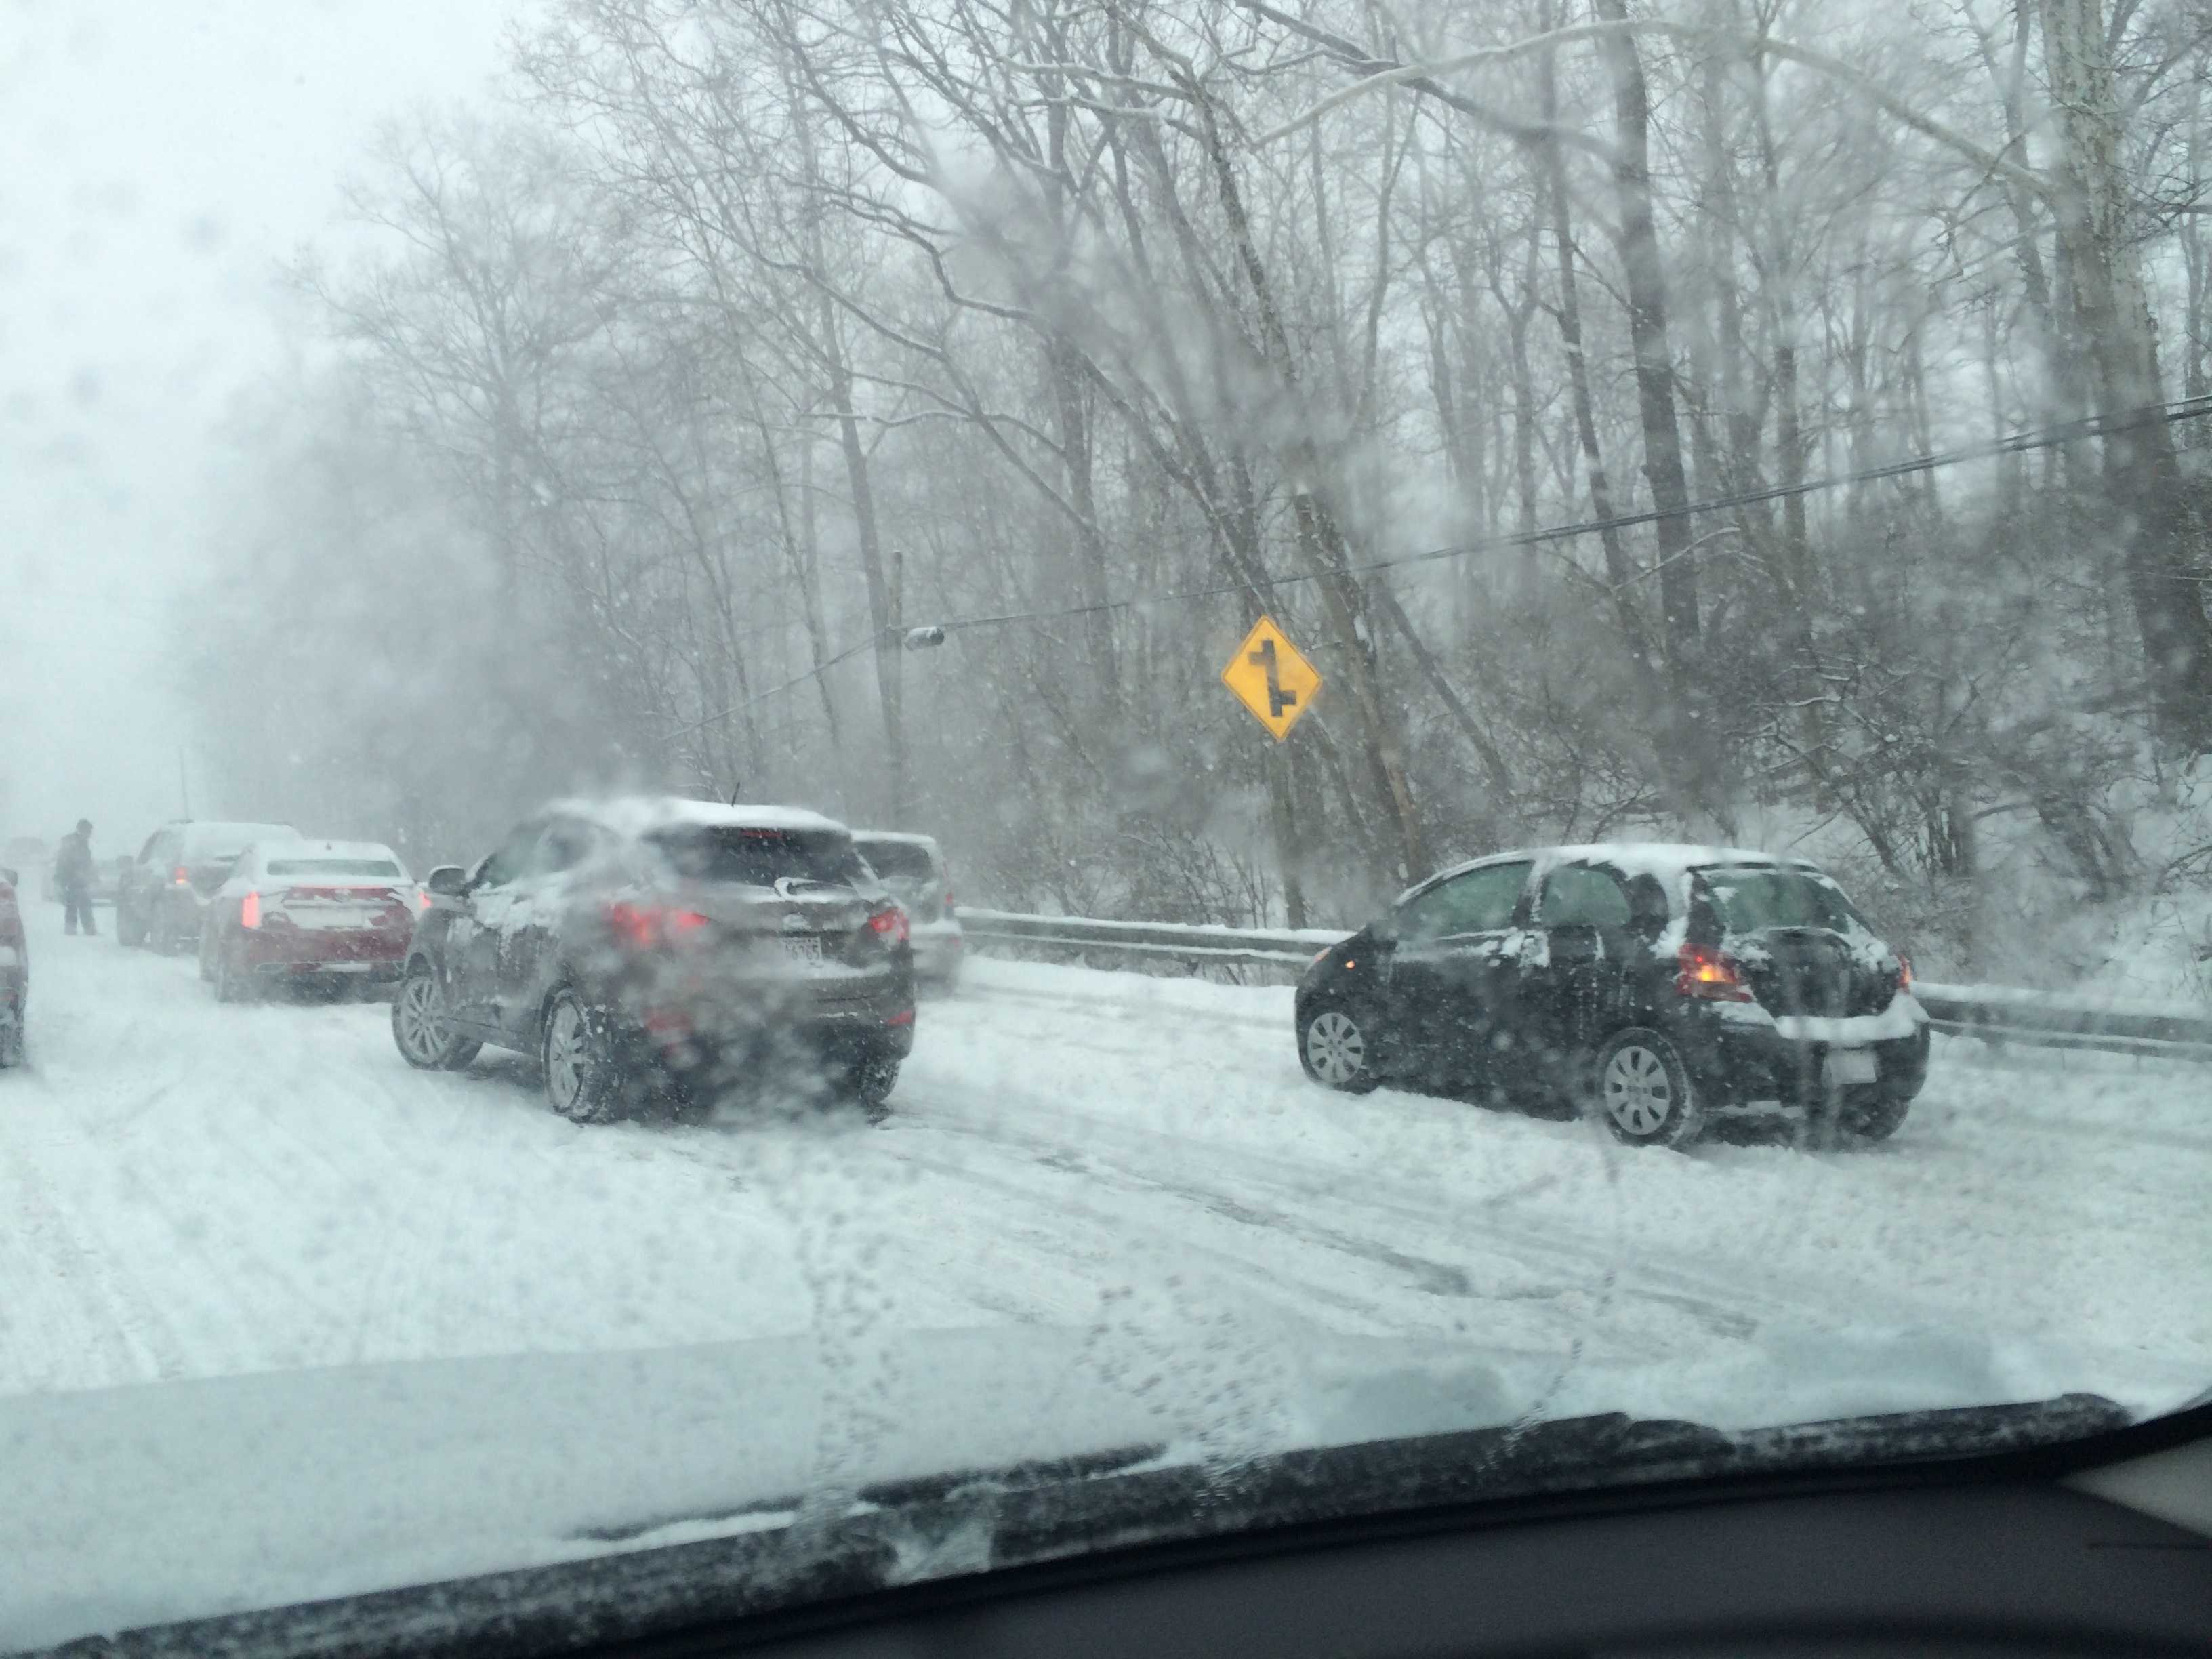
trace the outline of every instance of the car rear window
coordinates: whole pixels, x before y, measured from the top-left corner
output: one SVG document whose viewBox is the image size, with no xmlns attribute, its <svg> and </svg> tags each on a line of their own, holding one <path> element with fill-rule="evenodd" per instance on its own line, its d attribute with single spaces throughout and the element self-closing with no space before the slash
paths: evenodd
<svg viewBox="0 0 2212 1659">
<path fill-rule="evenodd" d="M 927 848 L 913 843 L 858 842 L 859 849 L 870 866 L 879 877 L 922 882 L 933 879 L 936 872 Z"/>
<path fill-rule="evenodd" d="M 272 876 L 341 876 L 399 878 L 404 874 L 400 866 L 393 860 L 368 859 L 311 859 L 272 860 L 266 863 L 266 872 Z"/>
<path fill-rule="evenodd" d="M 186 830 L 182 845 L 182 856 L 195 862 L 234 860 L 256 841 L 296 841 L 296 834 L 285 826 L 248 824 L 210 825 Z"/>
<path fill-rule="evenodd" d="M 866 875 L 850 839 L 842 834 L 823 831 L 688 825 L 654 832 L 645 838 L 682 878 L 769 887 L 781 878 L 848 885 L 865 879 Z"/>
<path fill-rule="evenodd" d="M 1773 869 L 1722 867 L 1703 871 L 1702 880 L 1726 928 L 1732 933 L 1753 933 L 1774 929 L 1813 928 L 1844 931 L 1863 924 L 1841 891 L 1826 878 L 1804 872 Z"/>
</svg>

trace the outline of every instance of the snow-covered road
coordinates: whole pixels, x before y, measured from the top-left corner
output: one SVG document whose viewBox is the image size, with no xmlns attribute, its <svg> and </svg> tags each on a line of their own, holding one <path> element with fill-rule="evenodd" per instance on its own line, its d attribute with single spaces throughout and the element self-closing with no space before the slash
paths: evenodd
<svg viewBox="0 0 2212 1659">
<path fill-rule="evenodd" d="M 1787 1352 L 1819 1368 L 1828 1340 L 1899 1335 L 1897 1399 L 1912 1401 L 1929 1365 L 1956 1367 L 1955 1386 L 2033 1393 L 2087 1386 L 2166 1406 L 2212 1382 L 2212 1067 L 1940 1043 L 1928 1094 L 1894 1142 L 1868 1152 L 1808 1155 L 1782 1145 L 1707 1145 L 1689 1154 L 1623 1152 L 1594 1128 L 1389 1091 L 1349 1100 L 1305 1082 L 1288 1038 L 1288 993 L 979 960 L 958 998 L 929 1004 L 889 1123 L 570 1126 L 550 1115 L 522 1065 L 489 1055 L 458 1077 L 416 1073 L 394 1052 L 380 1005 L 216 1006 L 191 963 L 58 935 L 57 909 L 33 908 L 32 1068 L 0 1078 L 0 1395 L 380 1359 L 637 1349 L 806 1332 L 830 1346 L 882 1329 L 1036 1322 L 1110 1334 L 1115 1355 L 1218 1370 L 1230 1407 L 1320 1333 L 1443 1338 L 1559 1378 L 1561 1401 L 1610 1366 L 1712 1378 Z M 1862 1374 L 1838 1405 L 1876 1408 Z"/>
</svg>

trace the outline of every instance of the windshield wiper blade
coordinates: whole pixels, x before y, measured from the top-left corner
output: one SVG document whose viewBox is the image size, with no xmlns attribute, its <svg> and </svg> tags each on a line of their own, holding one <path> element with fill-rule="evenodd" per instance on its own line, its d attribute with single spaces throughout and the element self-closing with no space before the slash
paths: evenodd
<svg viewBox="0 0 2212 1659">
<path fill-rule="evenodd" d="M 889 1586 L 1150 1544 L 1412 1514 L 1493 1502 L 1769 1472 L 1836 1470 L 1970 1458 L 2109 1433 L 2135 1419 L 2103 1397 L 2075 1394 L 2042 1402 L 1884 1414 L 1746 1431 L 1610 1413 L 1271 1454 L 1230 1465 L 1174 1460 L 1166 1446 L 1129 1446 L 1075 1457 L 959 1471 L 864 1487 L 844 1517 L 817 1527 L 763 1529 L 473 1578 L 91 1638 L 56 1650 L 73 1656 L 314 1655 L 543 1653 L 720 1626 L 863 1595 Z M 578 1541 L 647 1537 L 653 1529 L 802 1511 L 796 1498 L 592 1531 Z"/>
</svg>

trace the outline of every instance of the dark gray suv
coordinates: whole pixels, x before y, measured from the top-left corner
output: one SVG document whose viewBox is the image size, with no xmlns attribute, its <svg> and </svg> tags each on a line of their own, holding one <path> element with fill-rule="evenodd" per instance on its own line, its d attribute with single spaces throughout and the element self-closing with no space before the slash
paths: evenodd
<svg viewBox="0 0 2212 1659">
<path fill-rule="evenodd" d="M 658 798 L 558 804 L 522 824 L 471 872 L 447 866 L 432 871 L 392 1010 L 399 1052 L 420 1068 L 460 1068 L 487 1043 L 533 1054 L 542 1062 L 547 1100 L 561 1115 L 585 1122 L 615 1117 L 658 1095 L 703 1104 L 744 1085 L 766 1083 L 803 1098 L 818 1091 L 857 1099 L 879 1115 L 915 1036 L 914 974 L 908 917 L 871 878 L 844 825 L 808 811 Z"/>
</svg>

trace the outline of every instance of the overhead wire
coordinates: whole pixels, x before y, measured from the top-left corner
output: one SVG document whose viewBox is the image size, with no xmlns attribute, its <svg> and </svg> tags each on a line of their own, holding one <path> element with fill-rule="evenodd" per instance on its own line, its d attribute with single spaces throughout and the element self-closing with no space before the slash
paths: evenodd
<svg viewBox="0 0 2212 1659">
<path fill-rule="evenodd" d="M 1976 460 L 1993 459 L 2116 434 L 2151 423 L 2168 425 L 2212 416 L 2212 396 L 2149 404 L 2108 416 L 2091 416 L 2015 433 L 1996 440 L 1908 457 L 1892 462 L 1701 500 L 1678 509 L 1649 508 L 1455 544 L 1316 571 L 1268 576 L 1260 582 L 1234 580 L 1036 610 L 935 619 L 920 628 L 889 626 L 873 630 L 845 649 L 797 676 L 726 708 L 662 734 L 665 741 L 689 734 L 817 677 L 892 635 L 934 629 L 948 634 L 981 628 L 1072 618 L 1373 574 L 1480 554 L 1530 548 L 1682 518 L 1726 512 L 1840 488 L 1904 478 Z"/>
</svg>

